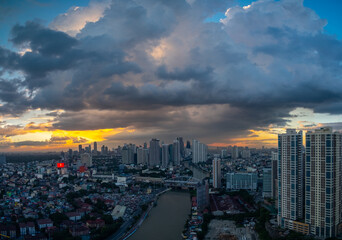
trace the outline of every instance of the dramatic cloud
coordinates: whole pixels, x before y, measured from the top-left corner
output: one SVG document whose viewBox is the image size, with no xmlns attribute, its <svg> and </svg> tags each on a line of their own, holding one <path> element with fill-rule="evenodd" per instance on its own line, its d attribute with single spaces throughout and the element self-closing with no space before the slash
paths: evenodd
<svg viewBox="0 0 342 240">
<path fill-rule="evenodd" d="M 62 114 L 50 113 L 55 118 L 51 128 L 64 130 L 129 129 L 107 139 L 115 141 L 130 139 L 149 139 L 152 135 L 168 141 L 177 135 L 203 139 L 206 143 L 222 142 L 248 134 L 253 134 L 250 130 L 266 129 L 270 126 L 279 127 L 285 126 L 293 109 L 304 107 L 327 113 L 341 113 L 342 99 L 342 41 L 322 32 L 326 22 L 310 9 L 306 8 L 301 0 L 257 1 L 246 7 L 233 6 L 234 0 L 159 0 L 115 0 L 106 2 L 91 1 L 89 7 L 69 9 L 67 13 L 58 16 L 48 28 L 34 22 L 13 26 L 11 41 L 20 49 L 31 49 L 22 55 L 0 47 L 0 66 L 3 70 L 15 72 L 20 76 L 18 81 L 0 80 L 5 84 L 0 86 L 0 113 L 20 114 L 27 109 L 64 110 Z M 218 12 L 225 12 L 227 16 L 218 23 L 205 20 Z"/>
</svg>

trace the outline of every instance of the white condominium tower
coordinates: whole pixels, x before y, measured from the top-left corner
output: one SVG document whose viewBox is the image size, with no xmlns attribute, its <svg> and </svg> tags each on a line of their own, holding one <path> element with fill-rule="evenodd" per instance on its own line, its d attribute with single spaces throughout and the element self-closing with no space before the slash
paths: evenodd
<svg viewBox="0 0 342 240">
<path fill-rule="evenodd" d="M 193 163 L 206 162 L 207 160 L 207 146 L 205 144 L 201 143 L 197 140 L 193 140 L 192 145 L 192 161 Z"/>
<path fill-rule="evenodd" d="M 302 138 L 302 132 L 291 129 L 287 129 L 285 134 L 279 134 L 278 137 L 278 224 L 284 228 L 295 229 L 298 222 L 298 220 L 303 220 L 304 206 L 304 190 L 303 192 L 304 184 L 303 147 Z"/>
<path fill-rule="evenodd" d="M 341 222 L 341 162 L 341 133 L 333 133 L 331 127 L 325 127 L 306 134 L 306 148 L 305 171 L 305 222 L 310 225 L 310 233 L 314 234 L 322 238 L 336 237 L 338 226 Z"/>
</svg>

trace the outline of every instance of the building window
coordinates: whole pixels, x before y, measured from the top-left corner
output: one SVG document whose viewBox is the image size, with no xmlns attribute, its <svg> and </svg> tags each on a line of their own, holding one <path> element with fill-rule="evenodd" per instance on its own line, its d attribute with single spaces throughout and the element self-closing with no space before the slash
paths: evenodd
<svg viewBox="0 0 342 240">
<path fill-rule="evenodd" d="M 326 147 L 331 147 L 331 140 L 327 140 L 326 143 Z"/>
<path fill-rule="evenodd" d="M 326 156 L 326 163 L 331 163 L 331 156 Z"/>
<path fill-rule="evenodd" d="M 329 179 L 331 178 L 331 173 L 329 172 L 326 173 L 326 178 Z"/>
</svg>

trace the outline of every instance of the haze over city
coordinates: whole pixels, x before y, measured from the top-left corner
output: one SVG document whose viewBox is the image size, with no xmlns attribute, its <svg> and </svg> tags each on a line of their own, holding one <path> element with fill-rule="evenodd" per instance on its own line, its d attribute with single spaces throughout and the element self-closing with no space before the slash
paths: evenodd
<svg viewBox="0 0 342 240">
<path fill-rule="evenodd" d="M 341 63 L 342 49 L 339 11 L 341 7 L 340 1 L 296 0 L 267 1 L 236 0 L 110 1 L 36 1 L 2 0 L 0 9 L 0 151 L 41 151 L 63 149 L 96 141 L 113 146 L 133 141 L 140 144 L 153 137 L 168 141 L 180 135 L 188 139 L 196 138 L 211 146 L 226 146 L 230 144 L 242 146 L 276 146 L 276 135 L 287 127 L 307 129 L 329 125 L 341 129 Z"/>
</svg>

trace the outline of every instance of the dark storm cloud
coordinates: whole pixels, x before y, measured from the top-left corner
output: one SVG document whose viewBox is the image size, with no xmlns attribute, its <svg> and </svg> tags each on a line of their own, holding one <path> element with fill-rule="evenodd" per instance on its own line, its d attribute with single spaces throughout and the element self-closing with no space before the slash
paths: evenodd
<svg viewBox="0 0 342 240">
<path fill-rule="evenodd" d="M 64 33 L 48 29 L 43 27 L 39 24 L 34 22 L 28 22 L 23 26 L 18 24 L 13 27 L 11 32 L 12 36 L 11 41 L 16 45 L 20 46 L 24 44 L 28 45 L 32 51 L 37 52 L 44 56 L 61 55 L 69 50 L 77 44 L 77 40 Z"/>
<path fill-rule="evenodd" d="M 184 69 L 178 70 L 180 69 L 175 69 L 174 71 L 170 72 L 165 65 L 163 65 L 158 68 L 156 73 L 158 77 L 162 79 L 171 80 L 188 81 L 192 79 L 197 80 L 207 80 L 210 78 L 210 74 L 214 71 L 212 67 L 207 67 L 203 69 L 199 68 L 197 67 L 199 66 L 189 66 Z"/>
<path fill-rule="evenodd" d="M 21 55 L 0 47 L 0 65 L 3 69 L 22 72 L 24 80 L 13 85 L 7 82 L 0 89 L 0 100 L 5 103 L 0 107 L 2 113 L 17 112 L 16 105 L 20 109 L 38 108 L 50 110 L 62 109 L 67 112 L 56 115 L 54 127 L 68 130 L 128 127 L 138 129 L 140 136 L 148 135 L 148 129 L 158 135 L 168 137 L 175 133 L 210 139 L 241 135 L 251 129 L 266 129 L 269 125 L 284 126 L 290 111 L 298 107 L 305 107 L 328 113 L 340 113 L 342 81 L 342 42 L 322 32 L 326 21 L 304 6 L 302 1 L 287 0 L 254 2 L 249 8 L 233 7 L 226 12 L 226 18 L 219 23 L 206 23 L 205 19 L 216 13 L 225 11 L 234 1 L 212 0 L 159 0 L 113 0 L 111 5 L 105 10 L 102 18 L 95 22 L 90 22 L 74 37 L 59 31 L 50 29 L 33 22 L 13 26 L 11 41 L 18 47 L 32 49 Z M 16 91 L 15 88 L 27 89 L 29 93 L 22 91 Z M 57 22 L 64 22 L 61 14 Z M 74 12 L 69 11 L 67 18 Z"/>
</svg>

